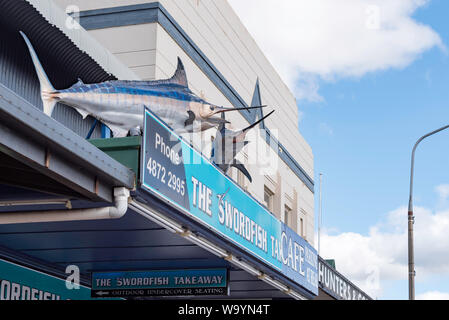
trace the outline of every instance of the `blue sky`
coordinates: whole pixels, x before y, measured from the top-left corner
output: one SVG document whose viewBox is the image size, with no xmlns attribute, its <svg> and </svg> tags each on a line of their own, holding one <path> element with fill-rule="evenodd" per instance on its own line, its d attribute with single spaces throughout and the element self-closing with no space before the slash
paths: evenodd
<svg viewBox="0 0 449 320">
<path fill-rule="evenodd" d="M 439 48 L 434 48 L 420 55 L 412 64 L 402 69 L 373 72 L 358 79 L 346 79 L 320 83 L 319 93 L 325 99 L 322 103 L 302 101 L 298 104 L 305 114 L 300 124 L 300 130 L 312 147 L 315 155 L 316 182 L 321 171 L 324 175 L 323 194 L 324 227 L 335 233 L 344 232 L 368 233 L 370 228 L 384 219 L 389 211 L 407 205 L 410 170 L 410 156 L 412 147 L 419 137 L 449 123 L 449 55 Z M 414 200 L 416 205 L 436 210 L 442 209 L 435 186 L 449 183 L 449 130 L 429 138 L 417 150 Z M 449 22 L 446 15 L 449 10 L 449 1 L 434 0 L 425 7 L 418 10 L 414 15 L 415 20 L 430 26 L 439 34 L 445 44 L 449 44 Z M 440 274 L 421 281 L 418 274 L 416 288 L 417 295 L 429 291 L 449 292 L 449 275 Z M 381 298 L 394 299 L 407 299 L 407 282 L 398 280 L 385 287 Z M 416 224 L 426 224 L 426 221 L 417 219 Z M 416 263 L 419 264 L 420 255 L 416 255 Z"/>
<path fill-rule="evenodd" d="M 324 174 L 322 255 L 326 258 L 335 258 L 338 269 L 377 299 L 408 299 L 406 230 L 411 149 L 419 137 L 449 123 L 449 19 L 449 0 L 399 0 L 391 1 L 371 0 L 318 0 L 313 2 L 302 0 L 282 0 L 279 7 L 273 8 L 272 1 L 260 0 L 253 6 L 254 0 L 242 2 L 231 0 L 233 6 L 250 32 L 297 96 L 299 109 L 302 114 L 299 124 L 300 131 L 312 147 L 315 158 L 315 179 L 317 192 L 320 171 Z M 414 195 L 416 210 L 415 256 L 417 268 L 416 297 L 449 299 L 449 231 L 449 143 L 449 130 L 425 140 L 417 151 Z M 373 16 L 379 14 L 380 24 L 372 30 L 366 30 L 366 20 Z M 262 22 L 259 16 L 276 11 L 280 18 Z"/>
<path fill-rule="evenodd" d="M 449 56 L 437 47 L 421 55 L 413 64 L 401 70 L 392 70 L 375 72 L 358 79 L 348 79 L 321 83 L 319 94 L 325 99 L 322 103 L 299 101 L 300 108 L 304 111 L 304 117 L 300 124 L 300 130 L 313 149 L 315 157 L 316 182 L 320 171 L 325 175 L 323 186 L 326 225 L 345 231 L 366 232 L 371 225 L 378 221 L 381 215 L 398 206 L 407 204 L 410 169 L 410 156 L 413 145 L 420 136 L 439 127 L 449 124 Z M 417 152 L 415 204 L 432 208 L 438 198 L 433 189 L 437 185 L 449 182 L 449 131 L 439 134 L 422 143 Z M 434 0 L 427 6 L 417 11 L 415 19 L 431 26 L 441 37 L 445 43 L 449 44 L 449 22 L 443 13 L 449 11 L 449 2 L 442 0 Z"/>
</svg>

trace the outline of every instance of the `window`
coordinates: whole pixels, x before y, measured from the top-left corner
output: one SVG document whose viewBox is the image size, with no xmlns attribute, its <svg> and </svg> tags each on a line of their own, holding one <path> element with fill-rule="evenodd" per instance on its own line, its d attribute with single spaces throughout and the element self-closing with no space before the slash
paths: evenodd
<svg viewBox="0 0 449 320">
<path fill-rule="evenodd" d="M 292 226 L 291 221 L 292 223 L 292 211 L 286 204 L 284 212 L 284 222 L 287 226 L 291 227 Z"/>
<path fill-rule="evenodd" d="M 300 229 L 299 227 L 300 236 L 302 237 L 306 236 L 304 234 L 304 219 L 302 218 L 300 218 L 300 227 L 299 225 Z"/>
<path fill-rule="evenodd" d="M 266 206 L 270 212 L 273 212 L 274 198 L 274 193 L 269 189 L 265 186 L 264 189 L 264 202 Z"/>
<path fill-rule="evenodd" d="M 237 170 L 237 182 L 241 187 L 247 191 L 248 187 L 246 180 L 247 180 L 246 176 L 239 170 Z"/>
</svg>

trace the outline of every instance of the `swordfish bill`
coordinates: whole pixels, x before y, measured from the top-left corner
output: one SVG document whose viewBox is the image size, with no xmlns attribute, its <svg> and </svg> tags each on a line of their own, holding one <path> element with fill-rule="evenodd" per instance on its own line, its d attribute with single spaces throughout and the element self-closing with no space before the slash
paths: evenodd
<svg viewBox="0 0 449 320">
<path fill-rule="evenodd" d="M 130 131 L 139 133 L 143 126 L 145 106 L 171 127 L 176 133 L 199 132 L 215 127 L 228 122 L 220 117 L 221 113 L 240 110 L 245 110 L 264 107 L 233 108 L 221 107 L 208 102 L 194 94 L 189 88 L 184 66 L 180 58 L 174 75 L 170 79 L 150 81 L 118 80 L 92 84 L 86 84 L 81 80 L 69 88 L 61 90 L 54 89 L 30 41 L 24 33 L 20 31 L 29 51 L 39 80 L 44 113 L 51 117 L 56 104 L 59 102 L 73 108 L 84 118 L 91 116 L 107 125 L 112 130 L 114 138 L 127 136 Z"/>
</svg>

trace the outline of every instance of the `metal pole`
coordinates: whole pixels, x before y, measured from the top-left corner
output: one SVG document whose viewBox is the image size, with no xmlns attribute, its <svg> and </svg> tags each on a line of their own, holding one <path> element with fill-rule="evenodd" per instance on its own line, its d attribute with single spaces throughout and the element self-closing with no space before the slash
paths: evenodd
<svg viewBox="0 0 449 320">
<path fill-rule="evenodd" d="M 414 171 L 415 154 L 418 146 L 423 140 L 431 136 L 444 130 L 449 128 L 449 125 L 446 126 L 431 132 L 425 135 L 418 140 L 414 146 L 412 153 L 411 162 L 410 187 L 410 192 L 408 210 L 408 253 L 409 275 L 409 300 L 415 300 L 415 277 L 416 275 L 414 261 L 414 254 L 413 231 L 414 223 L 415 219 L 413 209 L 413 193 Z"/>
<path fill-rule="evenodd" d="M 319 201 L 319 207 L 318 226 L 318 255 L 320 255 L 320 238 L 321 232 L 322 214 L 322 177 L 323 175 L 324 174 L 320 173 L 320 182 Z"/>
</svg>

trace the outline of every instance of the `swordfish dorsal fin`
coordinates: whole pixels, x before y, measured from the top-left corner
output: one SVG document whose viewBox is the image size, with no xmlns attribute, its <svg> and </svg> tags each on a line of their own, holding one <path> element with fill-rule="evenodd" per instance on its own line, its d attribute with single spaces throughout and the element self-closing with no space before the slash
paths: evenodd
<svg viewBox="0 0 449 320">
<path fill-rule="evenodd" d="M 184 87 L 188 87 L 188 83 L 186 74 L 184 66 L 180 58 L 178 56 L 178 63 L 177 68 L 173 77 L 170 79 L 169 80 L 170 83 L 179 85 Z"/>
<path fill-rule="evenodd" d="M 186 74 L 184 66 L 180 58 L 178 56 L 178 63 L 177 68 L 172 78 L 161 80 L 152 80 L 148 81 L 132 80 L 120 80 L 110 81 L 108 82 L 117 86 L 132 87 L 138 87 L 145 88 L 152 87 L 160 85 L 168 85 L 172 84 L 180 86 L 188 89 L 188 83 Z"/>
</svg>

